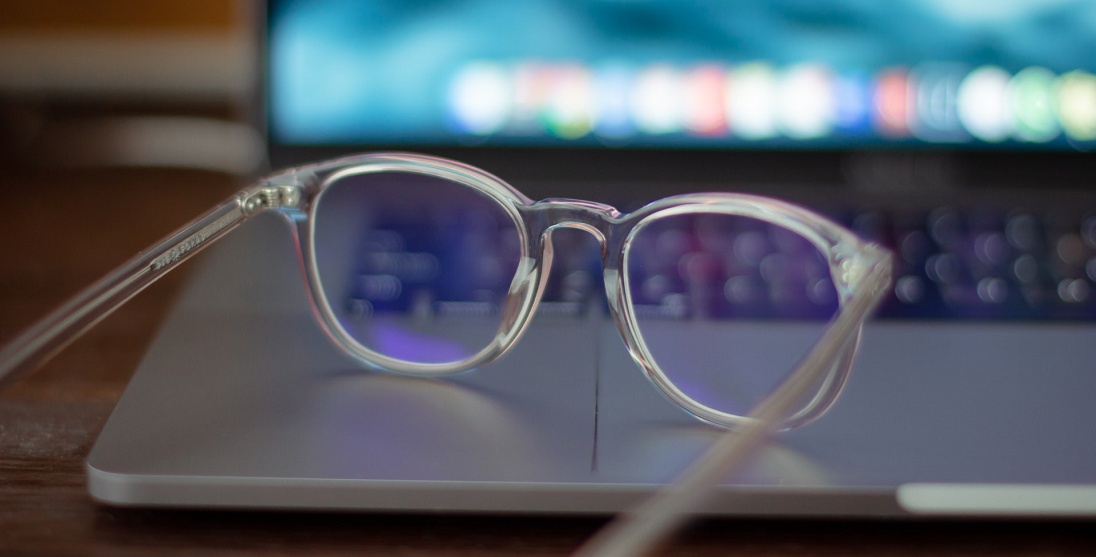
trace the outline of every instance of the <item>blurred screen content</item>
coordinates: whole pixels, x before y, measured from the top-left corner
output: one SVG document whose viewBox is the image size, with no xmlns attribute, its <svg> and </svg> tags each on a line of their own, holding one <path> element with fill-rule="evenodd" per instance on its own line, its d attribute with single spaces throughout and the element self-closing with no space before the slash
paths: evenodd
<svg viewBox="0 0 1096 557">
<path fill-rule="evenodd" d="M 482 144 L 487 145 L 653 147 L 788 147 L 811 148 L 933 144 L 987 148 L 1089 149 L 1096 144 L 1096 74 L 1096 4 L 1079 0 L 1017 0 L 1013 2 L 909 0 L 877 4 L 840 0 L 806 3 L 788 1 L 696 2 L 685 4 L 667 1 L 464 0 L 445 4 L 317 1 L 272 3 L 270 14 L 270 122 L 277 142 L 301 145 Z"/>
</svg>

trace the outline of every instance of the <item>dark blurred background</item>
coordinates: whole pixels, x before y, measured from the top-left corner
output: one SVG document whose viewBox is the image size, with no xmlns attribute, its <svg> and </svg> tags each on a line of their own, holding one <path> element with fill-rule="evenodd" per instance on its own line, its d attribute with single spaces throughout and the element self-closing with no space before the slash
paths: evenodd
<svg viewBox="0 0 1096 557">
<path fill-rule="evenodd" d="M 249 125 L 248 97 L 255 75 L 252 2 L 230 0 L 169 0 L 150 2 L 135 0 L 1 0 L 0 19 L 0 158 L 9 165 L 38 167 L 71 166 L 160 166 L 196 168 L 244 175 L 257 169 L 262 157 L 262 141 Z"/>
</svg>

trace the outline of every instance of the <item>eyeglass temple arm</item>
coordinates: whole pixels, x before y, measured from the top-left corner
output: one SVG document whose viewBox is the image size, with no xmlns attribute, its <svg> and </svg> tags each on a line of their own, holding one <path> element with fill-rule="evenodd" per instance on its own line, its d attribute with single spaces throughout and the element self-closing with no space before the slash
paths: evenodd
<svg viewBox="0 0 1096 557">
<path fill-rule="evenodd" d="M 21 334 L 0 350 L 0 389 L 4 388 L 25 374 L 44 363 L 127 301 L 178 265 L 241 224 L 251 216 L 267 208 L 290 205 L 289 201 L 300 202 L 295 189 L 259 185 L 246 189 L 210 210 L 142 252 L 78 294 Z"/>
<path fill-rule="evenodd" d="M 857 293 L 826 333 L 791 374 L 767 397 L 751 410 L 748 421 L 742 427 L 726 432 L 695 462 L 670 485 L 638 506 L 623 513 L 589 540 L 575 553 L 574 557 L 630 557 L 646 553 L 684 523 L 689 513 L 697 511 L 713 488 L 744 464 L 753 451 L 782 421 L 793 404 L 802 398 L 829 368 L 846 344 L 857 332 L 857 327 L 867 318 L 889 289 L 891 278 L 890 259 L 886 257 L 868 271 Z"/>
</svg>

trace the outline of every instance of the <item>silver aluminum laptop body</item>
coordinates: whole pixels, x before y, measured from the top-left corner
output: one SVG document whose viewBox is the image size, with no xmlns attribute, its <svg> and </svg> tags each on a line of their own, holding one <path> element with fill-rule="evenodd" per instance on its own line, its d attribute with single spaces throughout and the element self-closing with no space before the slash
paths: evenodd
<svg viewBox="0 0 1096 557">
<path fill-rule="evenodd" d="M 595 513 L 616 511 L 672 480 L 718 433 L 660 397 L 645 380 L 605 316 L 540 318 L 510 355 L 490 366 L 450 379 L 411 379 L 363 370 L 327 340 L 311 316 L 289 230 L 278 216 L 263 216 L 212 247 L 156 339 L 88 458 L 89 491 L 103 503 L 132 506 Z M 870 325 L 846 392 L 823 420 L 774 436 L 742 475 L 730 479 L 711 509 L 715 513 L 773 515 L 877 516 L 914 514 L 1067 515 L 1096 513 L 1096 448 L 1091 441 L 1096 385 L 1096 326 L 1085 323 L 1061 324 L 878 322 Z M 777 354 L 795 323 L 739 323 L 712 336 L 760 354 Z"/>
</svg>

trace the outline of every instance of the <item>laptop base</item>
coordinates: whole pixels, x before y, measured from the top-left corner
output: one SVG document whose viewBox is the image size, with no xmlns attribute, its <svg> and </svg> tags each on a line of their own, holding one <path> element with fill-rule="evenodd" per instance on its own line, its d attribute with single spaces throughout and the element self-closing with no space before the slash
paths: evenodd
<svg viewBox="0 0 1096 557">
<path fill-rule="evenodd" d="M 447 379 L 413 379 L 364 370 L 329 342 L 311 315 L 291 237 L 279 217 L 263 215 L 211 248 L 154 342 L 88 458 L 89 491 L 105 504 L 148 507 L 310 509 L 555 513 L 608 513 L 618 511 L 661 488 L 696 458 L 721 431 L 695 420 L 659 395 L 629 357 L 608 317 L 538 318 L 509 355 L 488 367 Z M 821 516 L 994 515 L 1021 516 L 1096 515 L 1096 447 L 1091 442 L 1096 386 L 1096 327 L 1082 323 L 922 322 L 873 322 L 865 332 L 861 353 L 844 394 L 829 413 L 815 423 L 774 436 L 745 469 L 721 489 L 706 512 L 718 514 Z M 751 350 L 777 349 L 795 323 L 737 323 L 717 337 Z"/>
</svg>

